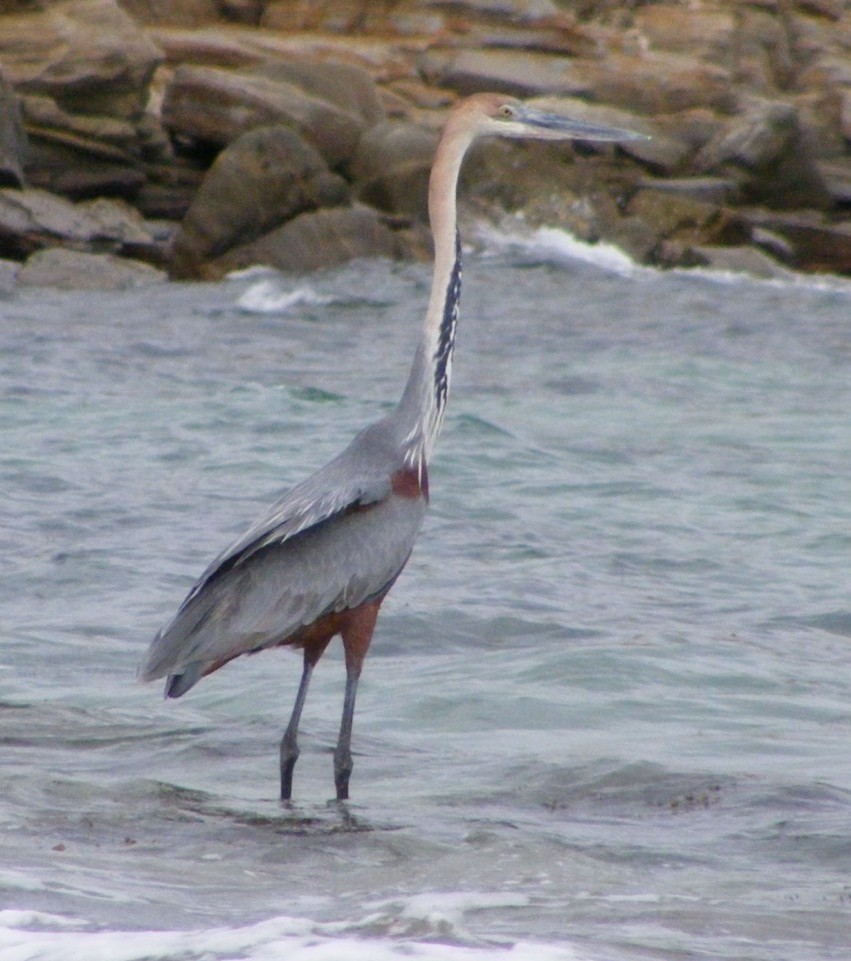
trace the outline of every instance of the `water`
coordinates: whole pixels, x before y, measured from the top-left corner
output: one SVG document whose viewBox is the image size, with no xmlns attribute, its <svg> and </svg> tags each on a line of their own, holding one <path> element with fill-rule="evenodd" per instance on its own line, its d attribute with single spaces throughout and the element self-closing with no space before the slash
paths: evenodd
<svg viewBox="0 0 851 961">
<path fill-rule="evenodd" d="M 133 678 L 146 644 L 212 556 L 277 494 L 337 452 L 358 428 L 388 410 L 402 387 L 429 284 L 425 266 L 363 263 L 303 279 L 250 274 L 227 282 L 100 295 L 23 290 L 0 303 L 2 658 L 0 662 L 0 956 L 4 961 L 479 959 L 483 961 L 618 961 L 696 958 L 801 961 L 848 958 L 851 951 L 851 375 L 851 288 L 841 282 L 773 282 L 638 270 L 608 257 L 605 269 L 570 258 L 567 238 L 541 233 L 523 242 L 495 241 L 468 261 L 453 394 L 431 479 L 432 509 L 412 560 L 385 604 L 359 692 L 351 804 L 332 803 L 331 757 L 342 700 L 343 666 L 336 645 L 318 667 L 305 713 L 292 807 L 276 801 L 276 749 L 299 680 L 299 657 L 281 650 L 232 663 L 175 703 Z"/>
</svg>

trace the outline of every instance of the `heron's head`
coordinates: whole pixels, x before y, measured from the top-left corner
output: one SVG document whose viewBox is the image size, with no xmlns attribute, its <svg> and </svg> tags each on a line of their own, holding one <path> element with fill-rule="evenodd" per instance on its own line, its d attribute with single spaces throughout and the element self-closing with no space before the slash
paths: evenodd
<svg viewBox="0 0 851 961">
<path fill-rule="evenodd" d="M 565 140 L 582 140 L 604 142 L 628 142 L 648 139 L 647 135 L 636 131 L 596 124 L 573 118 L 561 113 L 543 111 L 515 98 L 492 94 L 479 94 L 468 99 L 463 105 L 469 111 L 468 122 L 474 130 L 474 137 L 492 135 L 504 137 L 558 141 Z"/>
</svg>

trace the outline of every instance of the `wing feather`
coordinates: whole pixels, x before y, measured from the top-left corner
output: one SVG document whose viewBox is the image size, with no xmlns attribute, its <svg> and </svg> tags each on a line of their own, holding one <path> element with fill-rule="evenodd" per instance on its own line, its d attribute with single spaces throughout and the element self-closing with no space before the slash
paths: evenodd
<svg viewBox="0 0 851 961">
<path fill-rule="evenodd" d="M 406 563 L 425 512 L 425 501 L 396 496 L 392 490 L 393 462 L 365 431 L 336 459 L 296 487 L 292 488 L 205 570 L 170 623 L 154 639 L 140 673 L 144 680 L 184 672 L 195 679 L 182 687 L 181 693 L 204 672 L 198 665 L 220 663 L 240 654 L 276 644 L 322 615 L 352 607 L 387 590 Z"/>
</svg>

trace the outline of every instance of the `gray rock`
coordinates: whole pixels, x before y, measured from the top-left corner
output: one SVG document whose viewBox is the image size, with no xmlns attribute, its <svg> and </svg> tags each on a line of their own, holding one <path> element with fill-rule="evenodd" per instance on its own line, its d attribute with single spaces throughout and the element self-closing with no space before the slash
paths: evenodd
<svg viewBox="0 0 851 961">
<path fill-rule="evenodd" d="M 32 188 L 23 190 L 0 188 L 0 256 L 22 258 L 44 247 L 67 246 L 82 250 L 103 250 L 115 253 L 124 252 L 149 253 L 153 257 L 162 243 L 137 211 L 122 202 L 101 198 L 87 204 L 77 204 L 42 190 Z"/>
<path fill-rule="evenodd" d="M 145 263 L 121 258 L 111 254 L 98 254 L 59 248 L 47 248 L 32 254 L 22 267 L 18 276 L 18 283 L 23 286 L 48 287 L 69 290 L 118 290 L 167 282 L 167 274 Z"/>
<path fill-rule="evenodd" d="M 359 199 L 386 212 L 403 215 L 426 222 L 428 218 L 427 200 L 430 169 L 437 142 L 437 134 L 420 126 L 402 121 L 387 121 L 372 128 L 363 136 L 350 168 L 350 173 L 356 184 L 356 191 Z"/>
<path fill-rule="evenodd" d="M 174 277 L 195 277 L 201 275 L 203 262 L 222 255 L 230 248 L 247 244 L 301 212 L 318 207 L 338 205 L 348 200 L 348 188 L 343 179 L 331 173 L 318 153 L 290 128 L 277 125 L 258 128 L 245 133 L 220 154 L 209 171 L 182 223 L 174 245 L 171 267 Z"/>
<path fill-rule="evenodd" d="M 362 257 L 394 257 L 398 255 L 399 247 L 396 237 L 373 210 L 359 205 L 348 208 L 337 208 L 304 213 L 252 243 L 231 251 L 223 257 L 206 265 L 205 276 L 209 278 L 220 277 L 229 272 L 257 265 L 264 265 L 285 271 L 302 272 L 311 271 Z"/>
</svg>

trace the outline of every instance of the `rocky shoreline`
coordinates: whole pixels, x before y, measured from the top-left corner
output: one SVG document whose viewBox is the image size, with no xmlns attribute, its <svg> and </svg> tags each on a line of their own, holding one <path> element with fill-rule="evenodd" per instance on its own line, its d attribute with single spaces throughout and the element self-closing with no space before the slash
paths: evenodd
<svg viewBox="0 0 851 961">
<path fill-rule="evenodd" d="M 560 101 L 575 116 L 648 132 L 651 140 L 623 145 L 490 143 L 473 151 L 461 181 L 466 214 L 493 219 L 518 210 L 530 224 L 560 225 L 583 239 L 615 242 L 640 262 L 662 266 L 707 265 L 770 276 L 790 270 L 851 274 L 851 3 L 846 0 L 715 0 L 624 4 L 603 0 L 23 0 L 7 0 L 0 8 L 0 255 L 20 283 L 89 288 L 154 283 L 168 278 L 213 279 L 254 263 L 303 272 L 361 256 L 424 257 L 429 248 L 424 195 L 430 161 L 445 110 L 460 96 L 484 89 Z"/>
</svg>

